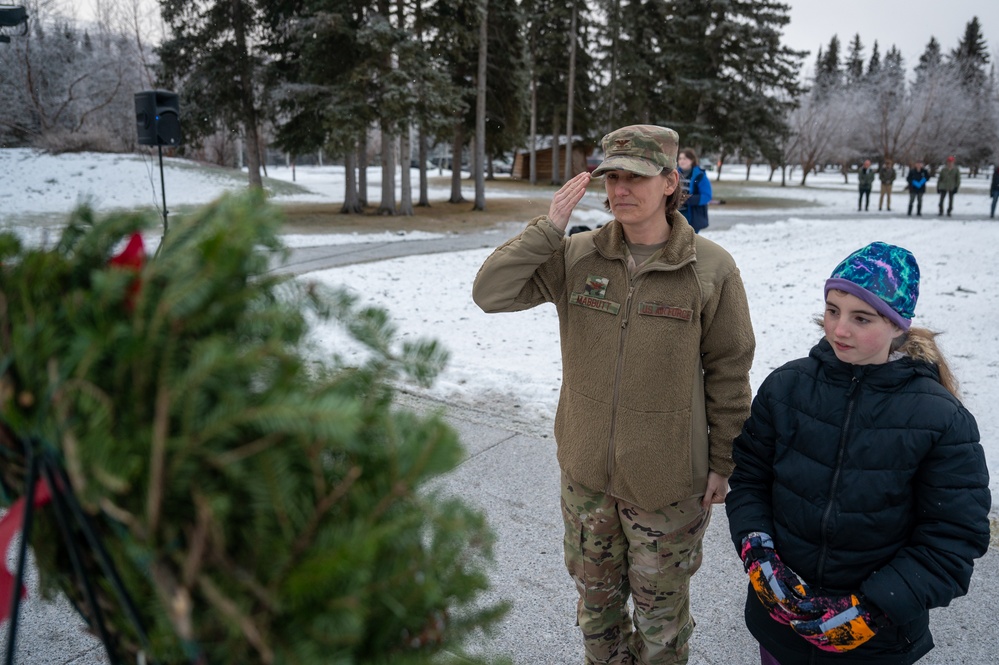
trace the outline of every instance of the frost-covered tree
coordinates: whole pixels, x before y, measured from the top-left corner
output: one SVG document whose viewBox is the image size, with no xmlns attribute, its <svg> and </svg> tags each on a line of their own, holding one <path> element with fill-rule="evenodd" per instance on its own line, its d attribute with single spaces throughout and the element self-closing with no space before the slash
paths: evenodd
<svg viewBox="0 0 999 665">
<path fill-rule="evenodd" d="M 32 145 L 59 152 L 81 150 L 118 151 L 134 149 L 137 140 L 134 119 L 134 92 L 148 87 L 148 74 L 142 64 L 153 60 L 152 52 L 119 24 L 102 24 L 85 27 L 50 12 L 43 3 L 31 7 L 31 28 L 27 35 L 19 35 L 0 47 L 0 145 Z"/>
</svg>

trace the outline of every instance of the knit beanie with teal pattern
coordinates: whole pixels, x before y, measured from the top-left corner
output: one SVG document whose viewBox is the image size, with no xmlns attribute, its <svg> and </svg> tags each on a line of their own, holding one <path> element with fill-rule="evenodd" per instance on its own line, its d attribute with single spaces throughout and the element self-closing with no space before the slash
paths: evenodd
<svg viewBox="0 0 999 665">
<path fill-rule="evenodd" d="M 918 297 L 920 271 L 914 255 L 907 249 L 882 242 L 874 242 L 854 252 L 838 264 L 825 284 L 825 294 L 831 289 L 840 290 L 860 298 L 903 330 L 909 329 Z"/>
</svg>

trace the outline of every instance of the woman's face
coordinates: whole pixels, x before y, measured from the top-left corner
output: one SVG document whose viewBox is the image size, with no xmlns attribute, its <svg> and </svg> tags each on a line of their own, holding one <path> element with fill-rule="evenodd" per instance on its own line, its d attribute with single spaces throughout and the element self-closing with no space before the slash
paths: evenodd
<svg viewBox="0 0 999 665">
<path fill-rule="evenodd" d="M 692 165 L 692 161 L 685 153 L 680 153 L 678 156 L 677 163 L 680 169 L 686 172 L 689 171 Z"/>
<path fill-rule="evenodd" d="M 605 188 L 611 210 L 617 220 L 626 226 L 640 226 L 647 223 L 660 223 L 665 221 L 666 198 L 676 189 L 679 179 L 676 171 L 670 171 L 669 175 L 644 176 L 622 170 L 616 170 L 605 173 Z"/>
<path fill-rule="evenodd" d="M 887 362 L 893 340 L 903 333 L 897 326 L 882 316 L 870 305 L 858 297 L 832 288 L 827 294 L 823 325 L 826 338 L 840 361 L 856 365 L 881 364 Z"/>
</svg>

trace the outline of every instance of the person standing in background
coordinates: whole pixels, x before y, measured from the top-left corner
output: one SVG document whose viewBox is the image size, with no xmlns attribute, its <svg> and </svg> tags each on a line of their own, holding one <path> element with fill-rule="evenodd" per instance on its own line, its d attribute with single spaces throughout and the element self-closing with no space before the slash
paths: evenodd
<svg viewBox="0 0 999 665">
<path fill-rule="evenodd" d="M 922 202 L 929 176 L 928 172 L 921 160 L 917 160 L 914 165 L 909 171 L 906 178 L 908 183 L 909 195 L 908 216 L 912 216 L 913 203 L 917 202 L 917 216 L 921 216 Z"/>
<path fill-rule="evenodd" d="M 875 174 L 871 169 L 871 160 L 865 160 L 862 167 L 858 172 L 858 186 L 859 192 L 858 207 L 858 211 L 861 211 L 862 207 L 865 212 L 869 209 L 869 201 L 873 183 L 875 178 Z"/>
<path fill-rule="evenodd" d="M 949 156 L 946 161 L 946 165 L 942 168 L 938 177 L 937 186 L 937 191 L 940 195 L 938 216 L 944 215 L 944 199 L 948 198 L 948 204 L 946 212 L 947 216 L 951 216 L 954 196 L 957 192 L 959 188 L 961 178 L 959 169 L 955 164 L 955 156 Z"/>
<path fill-rule="evenodd" d="M 681 174 L 685 180 L 688 192 L 687 199 L 681 206 L 679 211 L 687 220 L 697 233 L 709 226 L 708 211 L 708 205 L 713 196 L 711 183 L 706 173 L 699 165 L 698 158 L 696 152 L 689 148 L 681 149 L 678 155 L 678 164 Z"/>
<path fill-rule="evenodd" d="M 891 196 L 893 184 L 897 176 L 892 159 L 886 159 L 878 171 L 878 176 L 881 184 L 878 210 L 881 211 L 887 197 L 887 210 L 891 212 Z"/>
<path fill-rule="evenodd" d="M 999 199 L 999 163 L 994 168 L 992 176 L 990 189 L 991 203 L 991 208 L 990 217 L 994 219 L 997 202 Z"/>
</svg>

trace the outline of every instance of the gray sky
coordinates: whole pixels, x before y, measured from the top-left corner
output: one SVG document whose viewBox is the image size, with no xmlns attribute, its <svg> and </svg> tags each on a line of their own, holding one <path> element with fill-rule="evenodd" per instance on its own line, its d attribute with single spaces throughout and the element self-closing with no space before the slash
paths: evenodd
<svg viewBox="0 0 999 665">
<path fill-rule="evenodd" d="M 856 34 L 860 35 L 866 59 L 870 56 L 876 39 L 882 56 L 894 43 L 902 53 L 907 69 L 912 70 L 932 36 L 936 37 L 944 53 L 949 53 L 962 37 L 967 23 L 977 16 L 994 63 L 999 47 L 999 0 L 836 0 L 832 2 L 821 0 L 781 0 L 791 7 L 790 15 L 791 21 L 784 31 L 785 43 L 794 49 L 811 51 L 805 60 L 805 69 L 811 72 L 819 47 L 825 48 L 834 34 L 838 36 L 845 54 L 847 46 Z"/>
</svg>

